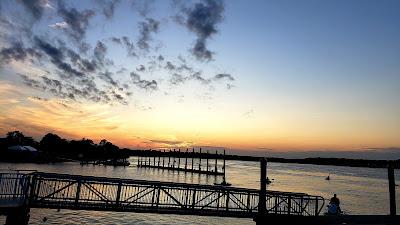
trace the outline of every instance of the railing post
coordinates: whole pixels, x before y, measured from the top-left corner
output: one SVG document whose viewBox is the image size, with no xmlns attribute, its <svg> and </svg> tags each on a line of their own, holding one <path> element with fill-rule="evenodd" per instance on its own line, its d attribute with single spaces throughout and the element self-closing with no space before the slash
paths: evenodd
<svg viewBox="0 0 400 225">
<path fill-rule="evenodd" d="M 266 169 L 267 163 L 266 158 L 261 158 L 260 163 L 260 187 L 259 200 L 258 211 L 260 215 L 264 215 L 266 212 L 266 192 L 267 178 Z"/>
<path fill-rule="evenodd" d="M 389 188 L 390 206 L 390 214 L 391 216 L 395 216 L 396 214 L 396 208 L 395 185 L 394 168 L 394 163 L 392 162 L 390 162 L 388 166 L 388 172 Z"/>
<path fill-rule="evenodd" d="M 120 198 L 121 194 L 122 184 L 120 181 L 118 184 L 117 192 L 116 201 L 116 205 L 119 206 Z"/>
<path fill-rule="evenodd" d="M 217 207 L 216 205 L 217 208 L 217 212 L 219 208 L 220 196 L 221 198 L 220 190 L 218 190 L 218 194 L 217 203 L 216 201 Z"/>
<path fill-rule="evenodd" d="M 82 182 L 80 178 L 77 180 L 77 190 L 75 198 L 75 205 L 77 205 L 79 200 L 80 195 L 81 185 Z"/>
<path fill-rule="evenodd" d="M 195 203 L 196 197 L 196 189 L 193 189 L 192 203 L 192 207 L 190 208 L 194 209 L 195 205 L 196 201 Z"/>
<path fill-rule="evenodd" d="M 247 206 L 246 206 L 249 212 L 251 212 L 250 203 L 251 196 L 249 191 L 248 193 L 247 198 Z"/>
<path fill-rule="evenodd" d="M 229 211 L 229 200 L 230 196 L 229 198 L 230 193 L 229 190 L 226 190 L 226 204 L 225 202 L 226 206 L 226 211 Z"/>
<path fill-rule="evenodd" d="M 157 191 L 157 197 L 156 208 L 160 208 L 159 207 L 160 198 L 161 186 L 157 186 L 158 190 Z"/>
<path fill-rule="evenodd" d="M 315 208 L 315 215 L 316 217 L 319 213 L 319 204 L 318 197 L 315 197 L 316 201 Z"/>
<path fill-rule="evenodd" d="M 287 212 L 289 216 L 291 213 L 291 205 L 292 197 L 290 194 L 288 197 L 288 211 Z"/>
<path fill-rule="evenodd" d="M 28 200 L 28 207 L 30 207 L 30 206 L 36 198 L 35 197 L 35 193 L 37 192 L 35 192 L 37 176 L 38 175 L 34 174 L 30 177 L 30 185 L 29 189 L 30 188 Z"/>
</svg>

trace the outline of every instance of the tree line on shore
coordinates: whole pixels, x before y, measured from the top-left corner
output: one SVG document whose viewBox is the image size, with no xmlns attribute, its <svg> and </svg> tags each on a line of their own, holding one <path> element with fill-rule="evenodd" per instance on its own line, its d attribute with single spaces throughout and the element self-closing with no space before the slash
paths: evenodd
<svg viewBox="0 0 400 225">
<path fill-rule="evenodd" d="M 6 137 L 1 139 L 0 144 L 0 149 L 4 160 L 10 159 L 14 161 L 25 161 L 30 159 L 24 157 L 34 157 L 38 161 L 48 162 L 49 161 L 58 161 L 66 159 L 85 161 L 116 159 L 121 159 L 129 157 L 127 149 L 122 149 L 105 139 L 96 144 L 93 140 L 84 138 L 80 140 L 69 140 L 62 138 L 56 134 L 52 133 L 49 133 L 43 136 L 40 141 L 37 141 L 31 137 L 25 136 L 21 131 L 13 131 L 7 133 Z M 10 151 L 9 148 L 13 146 L 30 146 L 38 150 L 38 152 L 34 154 L 16 154 L 16 151 Z"/>
</svg>

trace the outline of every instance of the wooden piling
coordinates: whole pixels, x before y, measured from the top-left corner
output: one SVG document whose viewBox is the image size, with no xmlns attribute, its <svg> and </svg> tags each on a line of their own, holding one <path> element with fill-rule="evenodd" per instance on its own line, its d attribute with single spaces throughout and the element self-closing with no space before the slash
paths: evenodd
<svg viewBox="0 0 400 225">
<path fill-rule="evenodd" d="M 194 164 L 194 147 L 192 150 L 192 157 L 191 170 L 195 169 L 194 168 L 193 166 Z"/>
<path fill-rule="evenodd" d="M 180 168 L 180 161 L 181 155 L 180 154 L 181 152 L 179 148 L 178 151 L 178 164 L 177 168 Z"/>
<path fill-rule="evenodd" d="M 394 168 L 394 163 L 392 162 L 390 162 L 388 166 L 388 172 L 389 188 L 390 206 L 390 214 L 391 216 L 395 216 L 396 214 L 396 200 L 395 193 L 396 195 L 395 185 Z"/>
<path fill-rule="evenodd" d="M 208 173 L 209 169 L 209 157 L 208 159 L 209 153 L 207 149 L 207 153 L 206 164 L 206 170 Z"/>
<path fill-rule="evenodd" d="M 258 207 L 259 211 L 258 211 L 260 216 L 266 214 L 266 195 L 267 177 L 267 170 L 266 172 L 267 163 L 266 158 L 261 158 L 260 163 L 260 186 L 259 203 Z"/>
<path fill-rule="evenodd" d="M 162 166 L 164 167 L 165 166 L 164 162 L 165 158 L 165 148 L 164 150 L 164 154 L 162 160 Z"/>
<path fill-rule="evenodd" d="M 201 153 L 202 149 L 200 147 L 199 154 L 200 154 L 199 157 L 199 171 L 201 171 Z"/>
<path fill-rule="evenodd" d="M 185 160 L 185 171 L 187 168 L 187 161 L 188 153 L 188 149 L 186 149 Z"/>
<path fill-rule="evenodd" d="M 217 168 L 218 160 L 218 153 L 216 149 L 215 154 L 215 171 L 213 172 L 218 173 L 218 166 Z"/>
<path fill-rule="evenodd" d="M 223 168 L 224 178 L 226 174 L 225 171 L 226 171 L 225 166 L 226 166 L 225 161 L 225 150 L 224 148 L 223 157 Z"/>
</svg>

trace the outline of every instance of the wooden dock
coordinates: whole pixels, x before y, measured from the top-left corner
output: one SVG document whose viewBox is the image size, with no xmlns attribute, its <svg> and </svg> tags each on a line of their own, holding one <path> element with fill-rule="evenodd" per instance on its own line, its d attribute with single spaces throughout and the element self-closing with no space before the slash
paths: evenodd
<svg viewBox="0 0 400 225">
<path fill-rule="evenodd" d="M 140 167 L 154 168 L 156 169 L 171 170 L 192 173 L 220 176 L 225 176 L 225 157 L 219 158 L 221 157 L 216 150 L 215 155 L 208 152 L 203 153 L 200 147 L 199 152 L 195 152 L 195 150 L 190 151 L 186 148 L 186 152 L 181 152 L 181 149 L 170 151 L 172 150 L 166 151 L 153 153 L 153 156 L 139 156 L 137 160 L 137 166 Z M 225 156 L 225 150 L 223 152 L 223 156 Z"/>
</svg>

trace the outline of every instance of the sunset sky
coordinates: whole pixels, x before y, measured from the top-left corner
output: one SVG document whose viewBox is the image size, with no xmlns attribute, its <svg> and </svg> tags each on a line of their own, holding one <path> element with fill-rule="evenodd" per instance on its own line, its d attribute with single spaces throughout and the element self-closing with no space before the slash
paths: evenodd
<svg viewBox="0 0 400 225">
<path fill-rule="evenodd" d="M 90 138 L 97 141 L 104 138 L 122 147 L 137 148 L 172 148 L 198 146 L 211 146 L 247 150 L 354 150 L 372 148 L 400 147 L 400 0 L 341 0 L 331 1 L 315 0 L 293 1 L 279 0 L 274 1 L 216 0 L 192 1 L 103 1 L 1 0 L 0 6 L 0 136 L 4 136 L 8 131 L 19 130 L 38 139 L 50 131 L 68 139 Z"/>
</svg>

